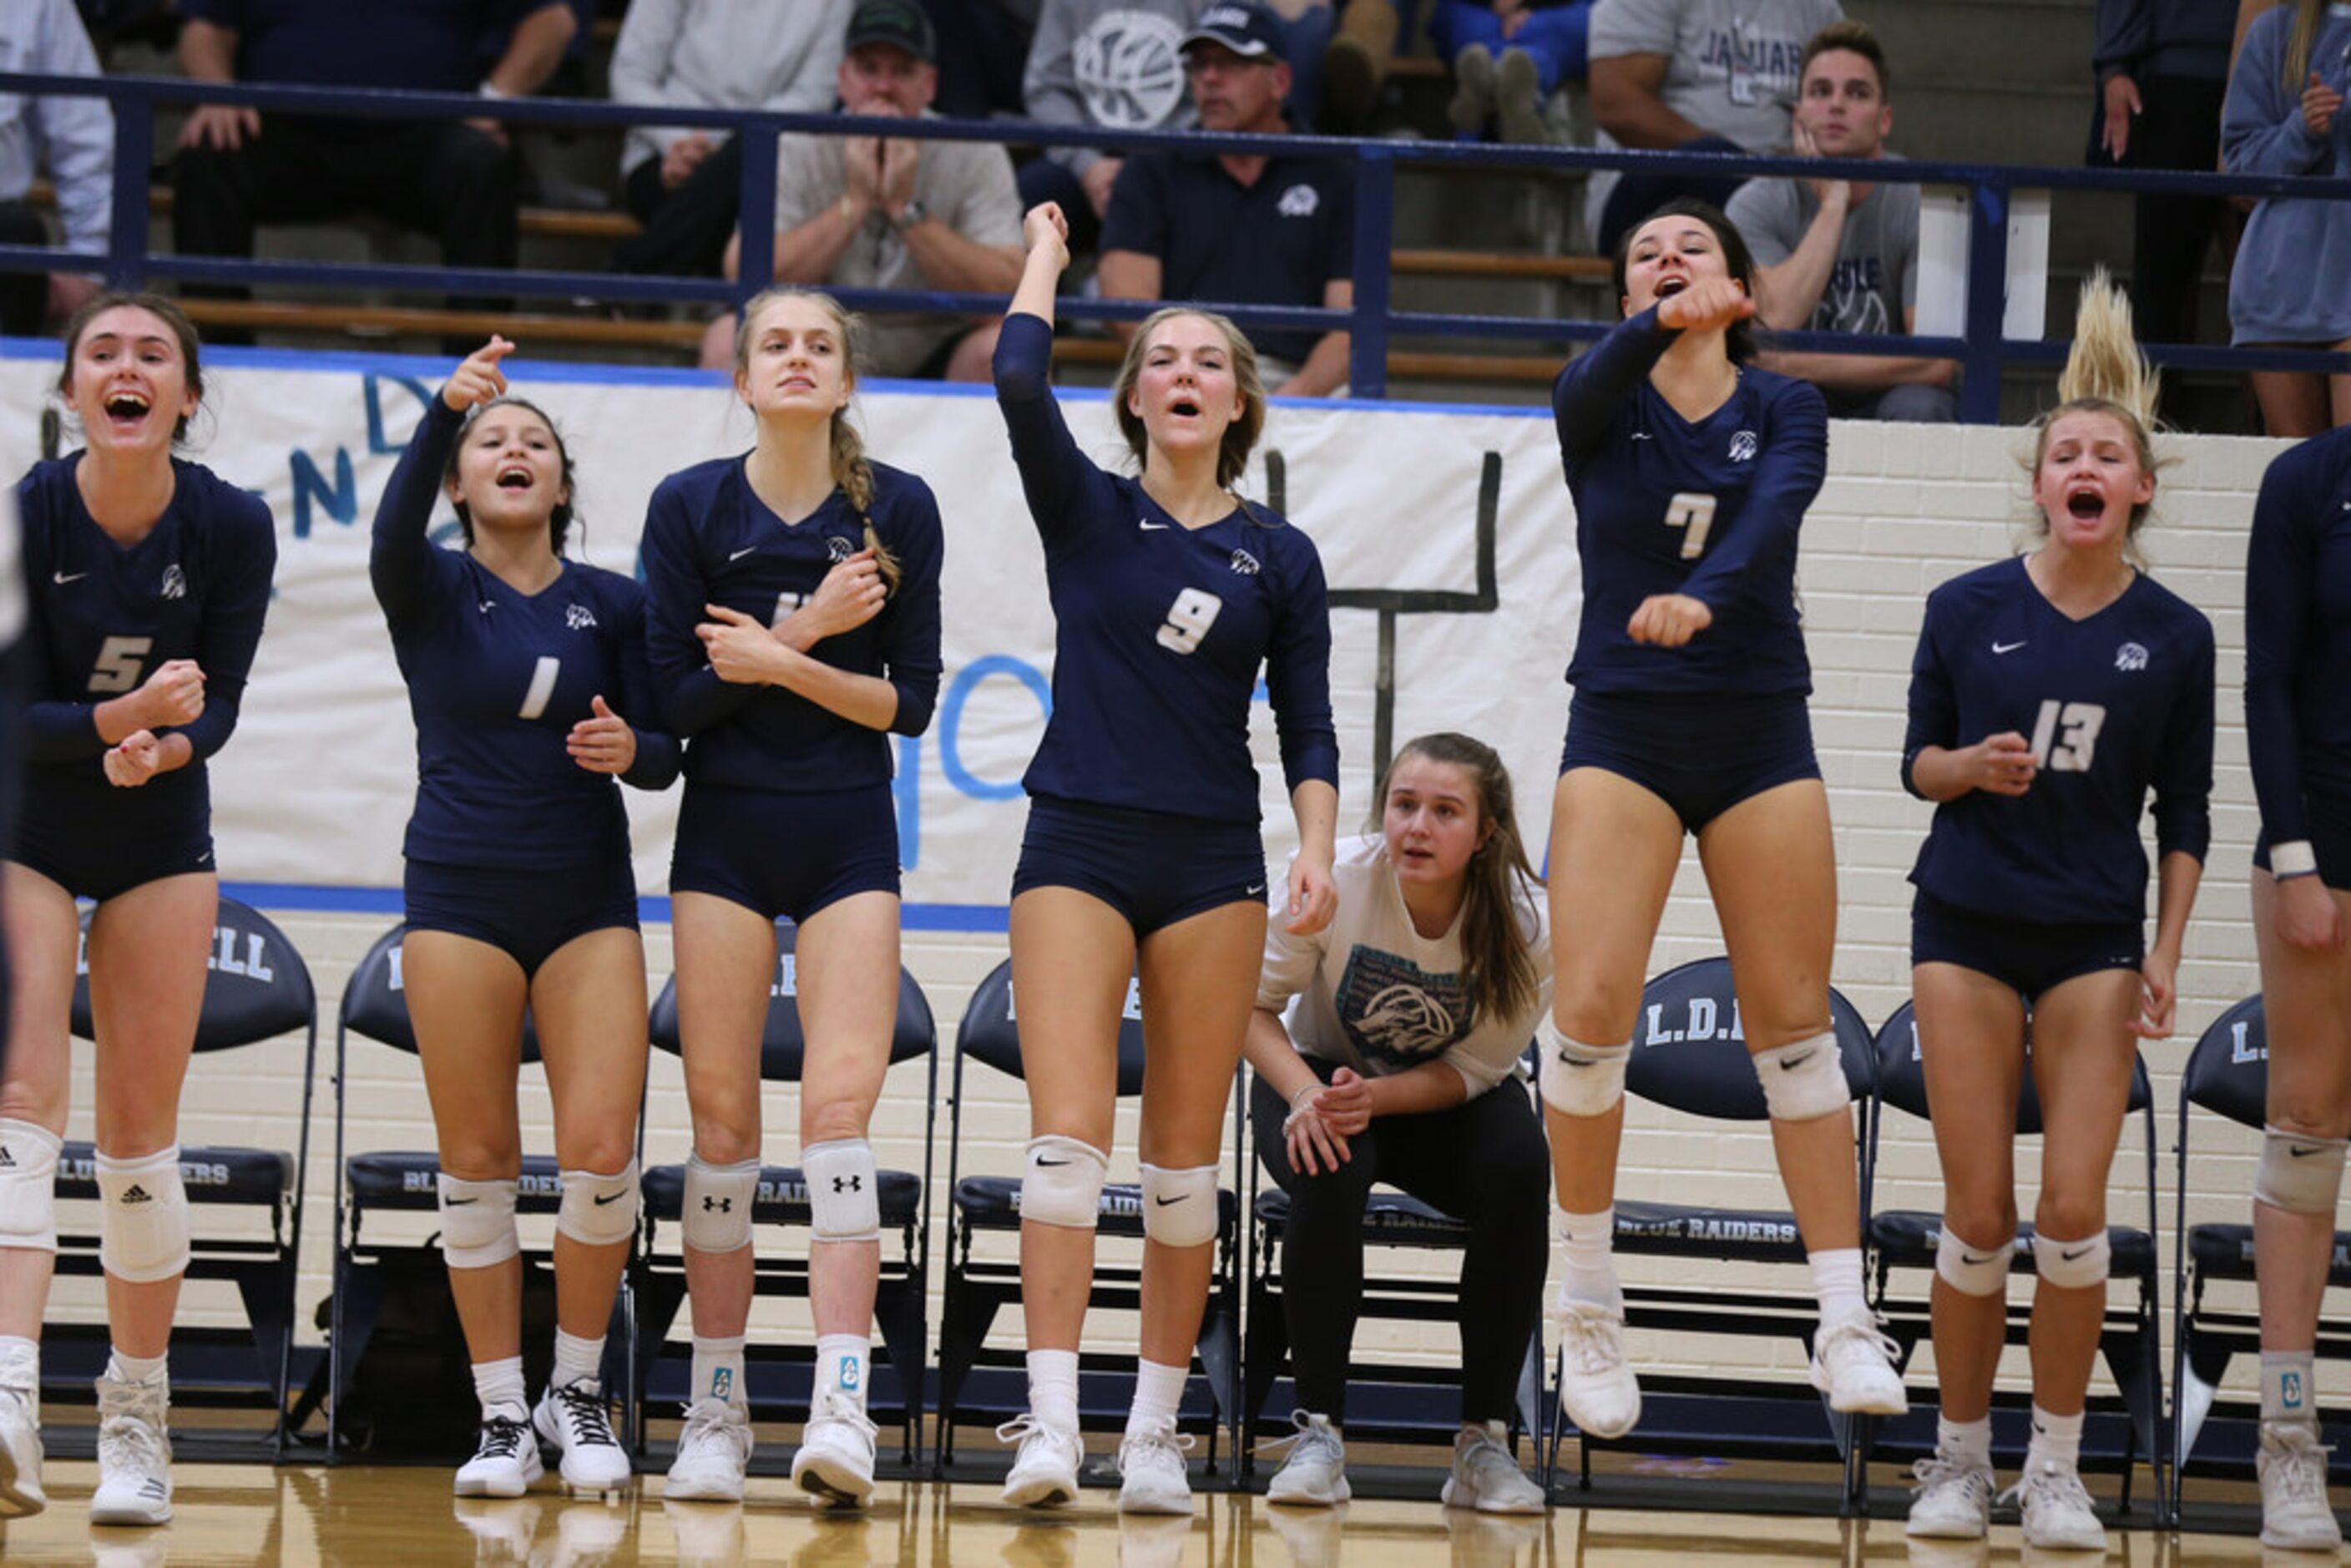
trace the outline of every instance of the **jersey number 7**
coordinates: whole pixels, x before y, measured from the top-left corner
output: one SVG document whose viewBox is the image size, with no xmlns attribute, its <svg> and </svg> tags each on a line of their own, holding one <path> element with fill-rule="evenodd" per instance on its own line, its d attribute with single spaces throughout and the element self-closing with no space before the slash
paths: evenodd
<svg viewBox="0 0 2351 1568">
<path fill-rule="evenodd" d="M 1665 520 L 1667 527 L 1683 528 L 1684 534 L 1679 554 L 1683 560 L 1695 559 L 1703 552 L 1718 507 L 1718 498 L 1711 494 L 1683 492 L 1670 497 Z"/>
</svg>

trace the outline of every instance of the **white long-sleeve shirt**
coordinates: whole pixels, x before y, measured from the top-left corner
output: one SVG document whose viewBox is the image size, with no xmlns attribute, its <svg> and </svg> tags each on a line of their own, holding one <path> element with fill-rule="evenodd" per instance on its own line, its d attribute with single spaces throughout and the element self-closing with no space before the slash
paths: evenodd
<svg viewBox="0 0 2351 1568">
<path fill-rule="evenodd" d="M 22 200 L 45 162 L 55 184 L 68 248 L 89 253 L 104 252 L 110 234 L 114 128 L 111 108 L 104 98 L 55 95 L 32 97 L 0 92 L 0 200 Z M 5 0 L 7 26 L 0 27 L 0 71 L 96 77 L 102 73 L 92 45 L 71 0 Z"/>
<path fill-rule="evenodd" d="M 610 67 L 611 97 L 617 102 L 818 114 L 831 110 L 837 99 L 838 73 L 853 0 L 632 0 L 622 22 Z M 622 162 L 623 175 L 694 131 L 638 124 L 627 132 Z"/>
<path fill-rule="evenodd" d="M 1322 932 L 1300 937 L 1286 931 L 1286 888 L 1277 880 L 1256 1007 L 1269 1010 L 1289 1009 L 1288 1028 L 1300 1052 L 1352 1068 L 1366 1077 L 1394 1074 L 1441 1058 L 1459 1074 L 1471 1099 L 1510 1077 L 1553 991 L 1546 902 L 1540 888 L 1520 883 L 1520 928 L 1539 977 L 1537 996 L 1520 1017 L 1473 1018 L 1462 967 L 1459 918 L 1439 937 L 1421 937 L 1410 917 L 1383 836 L 1366 835 L 1340 841 L 1332 867 L 1339 913 Z"/>
</svg>

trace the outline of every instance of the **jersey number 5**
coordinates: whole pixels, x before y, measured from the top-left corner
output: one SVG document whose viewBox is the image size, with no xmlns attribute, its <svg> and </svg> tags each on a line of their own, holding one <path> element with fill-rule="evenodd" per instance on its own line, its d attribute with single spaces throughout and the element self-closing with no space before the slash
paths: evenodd
<svg viewBox="0 0 2351 1568">
<path fill-rule="evenodd" d="M 2107 713 L 2102 704 L 2064 703 L 2050 698 L 2042 704 L 2031 746 L 2036 765 L 2055 771 L 2087 771 L 2092 764 L 2096 740 Z"/>
<path fill-rule="evenodd" d="M 1667 527 L 1683 528 L 1684 535 L 1679 554 L 1683 560 L 1696 559 L 1703 551 L 1717 509 L 1718 498 L 1710 494 L 1684 492 L 1676 494 L 1670 498 L 1665 522 Z"/>
<path fill-rule="evenodd" d="M 103 695 L 132 692 L 141 685 L 143 660 L 152 647 L 152 637 L 110 636 L 101 643 L 87 688 L 89 693 Z"/>
<path fill-rule="evenodd" d="M 1159 645 L 1186 655 L 1194 653 L 1221 612 L 1223 601 L 1217 594 L 1188 587 L 1178 593 L 1155 637 Z"/>
</svg>

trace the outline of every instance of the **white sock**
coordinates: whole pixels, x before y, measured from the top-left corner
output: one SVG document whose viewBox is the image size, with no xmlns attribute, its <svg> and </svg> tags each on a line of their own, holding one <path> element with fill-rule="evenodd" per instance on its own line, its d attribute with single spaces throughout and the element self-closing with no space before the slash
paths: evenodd
<svg viewBox="0 0 2351 1568">
<path fill-rule="evenodd" d="M 1560 1212 L 1561 1235 L 1565 1245 L 1565 1287 L 1571 1299 L 1595 1303 L 1621 1312 L 1624 1304 L 1622 1291 L 1613 1266 L 1614 1205 L 1590 1214 Z"/>
<path fill-rule="evenodd" d="M 2264 1422 L 2290 1422 L 2314 1426 L 2316 1419 L 2314 1380 L 2314 1349 L 2262 1353 L 2260 1357 L 2261 1396 L 2261 1419 Z M 0 1350 L 0 1359 L 5 1359 L 5 1350 Z"/>
<path fill-rule="evenodd" d="M 1858 1247 L 1812 1251 L 1808 1257 L 1820 1305 L 1820 1321 L 1825 1324 L 1868 1314 L 1864 1285 L 1862 1251 Z"/>
<path fill-rule="evenodd" d="M 867 1374 L 870 1364 L 871 1345 L 869 1337 L 852 1334 L 830 1334 L 819 1336 L 816 1347 L 815 1378 L 818 1388 L 831 1388 L 846 1396 L 862 1411 L 867 1406 Z"/>
<path fill-rule="evenodd" d="M 1138 1362 L 1134 1398 L 1125 1429 L 1127 1437 L 1136 1437 L 1175 1418 L 1188 1375 L 1188 1365 L 1171 1365 L 1143 1359 Z"/>
<path fill-rule="evenodd" d="M 2079 1452 L 2084 1423 L 2084 1414 L 2063 1416 L 2052 1415 L 2035 1403 L 2032 1411 L 2032 1430 L 2026 1458 L 2027 1471 L 2042 1461 L 2054 1462 L 2069 1469 L 2078 1469 Z"/>
<path fill-rule="evenodd" d="M 1938 1455 L 1962 1461 L 1973 1468 L 1991 1469 L 1991 1421 L 1988 1414 L 1972 1421 L 1959 1422 L 1938 1416 Z"/>
<path fill-rule="evenodd" d="M 502 1409 L 512 1413 L 518 1418 L 528 1414 L 522 1357 L 518 1355 L 496 1361 L 473 1364 L 471 1370 L 478 1401 L 486 1416 Z"/>
<path fill-rule="evenodd" d="M 1032 1348 L 1026 1355 L 1030 1412 L 1038 1423 L 1061 1432 L 1073 1434 L 1079 1431 L 1078 1399 L 1078 1352 Z"/>
<path fill-rule="evenodd" d="M 591 1339 L 573 1335 L 558 1327 L 555 1339 L 553 1368 L 550 1379 L 551 1387 L 565 1387 L 584 1380 L 594 1380 L 600 1378 L 605 1343 L 602 1334 Z"/>
<path fill-rule="evenodd" d="M 136 1357 L 126 1354 L 118 1347 L 111 1347 L 106 1375 L 118 1381 L 139 1383 L 151 1382 L 166 1376 L 168 1354 L 149 1357 Z"/>
<path fill-rule="evenodd" d="M 744 1385 L 745 1335 L 726 1337 L 693 1336 L 689 1404 L 703 1399 L 714 1399 L 741 1409 L 747 1409 L 747 1391 Z"/>
</svg>

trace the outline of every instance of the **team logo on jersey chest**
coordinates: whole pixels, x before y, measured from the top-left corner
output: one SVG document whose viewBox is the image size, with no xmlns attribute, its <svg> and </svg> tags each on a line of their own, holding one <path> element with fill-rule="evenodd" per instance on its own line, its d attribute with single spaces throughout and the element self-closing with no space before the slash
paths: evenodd
<svg viewBox="0 0 2351 1568">
<path fill-rule="evenodd" d="M 1278 213 L 1283 217 L 1312 217 L 1319 205 L 1319 193 L 1313 185 L 1300 183 L 1283 192 L 1278 202 Z"/>
<path fill-rule="evenodd" d="M 2142 671 L 2147 668 L 2149 658 L 2148 651 L 2137 642 L 2126 642 L 2118 648 L 2116 660 L 2116 668 L 2119 671 Z"/>
<path fill-rule="evenodd" d="M 1229 561 L 1229 569 L 1235 573 L 1246 576 L 1257 576 L 1261 570 L 1260 561 L 1245 549 L 1237 549 L 1232 552 Z"/>
<path fill-rule="evenodd" d="M 182 567 L 175 562 L 166 568 L 161 579 L 160 591 L 161 597 L 167 600 L 177 600 L 186 597 L 186 583 Z"/>
<path fill-rule="evenodd" d="M 827 536 L 827 548 L 831 561 L 837 564 L 848 560 L 856 551 L 857 546 L 847 538 L 838 535 Z"/>
<path fill-rule="evenodd" d="M 574 602 L 566 607 L 566 625 L 569 630 L 593 629 L 599 624 L 591 610 L 587 606 Z"/>
<path fill-rule="evenodd" d="M 1729 460 L 1734 462 L 1750 462 L 1756 456 L 1759 447 L 1759 440 L 1755 432 L 1749 429 L 1742 429 L 1734 433 L 1730 439 L 1728 453 Z"/>
</svg>

